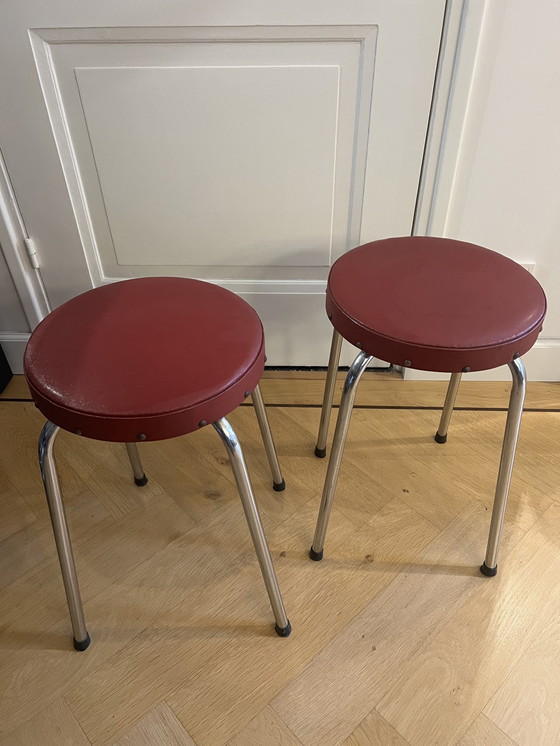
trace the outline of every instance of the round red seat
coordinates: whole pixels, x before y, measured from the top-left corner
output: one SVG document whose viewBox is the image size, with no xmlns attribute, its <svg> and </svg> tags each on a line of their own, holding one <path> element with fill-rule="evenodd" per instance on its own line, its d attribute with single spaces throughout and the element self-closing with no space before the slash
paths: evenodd
<svg viewBox="0 0 560 746">
<path fill-rule="evenodd" d="M 402 237 L 371 242 L 348 252 L 335 262 L 329 276 L 326 307 L 333 326 L 344 338 L 367 353 L 394 364 L 428 371 L 451 372 L 486 370 L 506 364 L 528 351 L 534 344 L 541 329 L 546 310 L 546 299 L 540 284 L 520 265 L 500 254 L 473 244 L 449 239 L 425 237 Z"/>
<path fill-rule="evenodd" d="M 122 442 L 167 439 L 193 431 L 226 415 L 236 408 L 258 384 L 264 369 L 264 339 L 262 325 L 255 311 L 238 296 L 216 285 L 191 279 L 162 277 L 133 279 L 97 288 L 70 300 L 50 314 L 34 331 L 26 349 L 24 364 L 26 376 L 35 404 L 49 420 L 63 429 L 94 439 Z"/>
</svg>

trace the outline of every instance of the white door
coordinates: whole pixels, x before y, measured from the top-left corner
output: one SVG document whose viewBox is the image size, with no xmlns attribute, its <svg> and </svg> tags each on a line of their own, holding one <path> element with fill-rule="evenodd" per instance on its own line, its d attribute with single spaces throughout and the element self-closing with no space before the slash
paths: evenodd
<svg viewBox="0 0 560 746">
<path fill-rule="evenodd" d="M 210 279 L 242 295 L 258 310 L 265 324 L 269 365 L 326 365 L 331 330 L 324 314 L 325 280 L 331 263 L 348 249 L 364 241 L 411 232 L 445 5 L 445 0 L 284 0 L 239 0 L 228 2 L 137 0 L 4 0 L 0 10 L 0 144 L 5 164 L 27 231 L 36 244 L 44 287 L 52 308 L 88 288 L 128 277 L 147 275 L 176 275 Z"/>
</svg>

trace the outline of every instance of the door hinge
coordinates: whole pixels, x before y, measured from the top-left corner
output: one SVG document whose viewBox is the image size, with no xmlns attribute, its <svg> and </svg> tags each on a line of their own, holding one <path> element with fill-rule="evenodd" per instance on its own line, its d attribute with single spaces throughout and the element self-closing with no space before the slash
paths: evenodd
<svg viewBox="0 0 560 746">
<path fill-rule="evenodd" d="M 37 253 L 35 241 L 30 238 L 24 238 L 24 241 L 26 249 L 31 265 L 35 270 L 40 268 L 39 262 L 39 258 Z"/>
</svg>

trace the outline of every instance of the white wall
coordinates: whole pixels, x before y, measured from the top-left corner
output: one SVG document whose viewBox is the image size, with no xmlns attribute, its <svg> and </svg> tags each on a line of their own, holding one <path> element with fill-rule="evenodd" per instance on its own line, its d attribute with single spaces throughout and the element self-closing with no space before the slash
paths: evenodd
<svg viewBox="0 0 560 746">
<path fill-rule="evenodd" d="M 443 156 L 453 160 L 454 177 L 452 187 L 446 193 L 447 206 L 445 220 L 434 226 L 433 233 L 480 243 L 522 262 L 535 262 L 535 275 L 544 286 L 549 300 L 549 312 L 541 338 L 526 359 L 530 379 L 560 380 L 560 35 L 560 3 L 556 0 L 486 0 L 486 9 L 466 118 L 461 121 L 461 145 L 458 164 L 455 170 L 456 151 Z M 4 297 L 1 308 L 5 321 L 0 320 L 0 331 L 24 331 L 22 311 L 7 280 L 7 271 L 0 261 L 0 290 Z M 480 8 L 483 0 L 469 0 L 467 7 Z M 509 378 L 507 368 L 498 372 L 497 377 Z"/>
<path fill-rule="evenodd" d="M 560 380 L 560 3 L 556 0 L 490 0 L 487 5 L 472 97 L 465 125 L 461 155 L 444 234 L 484 245 L 521 262 L 535 262 L 535 275 L 548 294 L 549 312 L 538 345 L 526 358 L 529 377 L 535 379 Z"/>
<path fill-rule="evenodd" d="M 21 372 L 21 358 L 29 329 L 29 325 L 14 284 L 0 247 L 0 343 L 14 372 Z"/>
<path fill-rule="evenodd" d="M 30 330 L 28 324 L 25 314 L 18 297 L 16 289 L 0 248 L 0 333 L 11 332 L 25 332 Z"/>
</svg>

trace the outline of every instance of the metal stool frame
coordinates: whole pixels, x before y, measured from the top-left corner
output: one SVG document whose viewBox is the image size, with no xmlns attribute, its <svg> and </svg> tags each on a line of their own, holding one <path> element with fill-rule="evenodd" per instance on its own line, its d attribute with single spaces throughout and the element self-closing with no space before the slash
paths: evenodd
<svg viewBox="0 0 560 746">
<path fill-rule="evenodd" d="M 526 373 L 523 360 L 519 357 L 507 363 L 513 378 L 501 455 L 485 559 L 479 570 L 486 576 L 495 576 L 497 572 L 497 561 L 499 544 L 502 532 L 526 389 Z M 325 536 L 331 511 L 358 383 L 372 357 L 361 350 L 350 367 L 345 380 L 322 497 L 313 543 L 309 553 L 311 559 L 318 561 L 323 558 Z M 325 457 L 329 422 L 332 406 L 342 338 L 334 329 L 333 334 L 318 437 L 315 453 L 318 457 Z M 438 429 L 435 436 L 436 442 L 443 443 L 447 440 L 447 432 L 461 378 L 461 373 L 452 373 L 450 379 Z"/>
<path fill-rule="evenodd" d="M 60 427 L 47 420 L 40 434 L 38 447 L 40 468 L 51 519 L 73 631 L 73 642 L 76 650 L 84 650 L 90 645 L 90 637 L 87 631 L 70 537 L 54 456 L 54 446 Z M 291 631 L 291 626 L 287 617 L 245 462 L 242 450 L 234 430 L 226 418 L 223 417 L 212 424 L 227 450 L 237 487 L 275 619 L 275 630 L 280 637 L 288 637 Z M 273 488 L 278 491 L 283 490 L 285 486 L 280 467 L 261 392 L 258 385 L 251 394 L 273 479 Z M 143 469 L 136 443 L 126 443 L 135 483 L 139 486 L 145 485 L 148 481 Z"/>
</svg>

